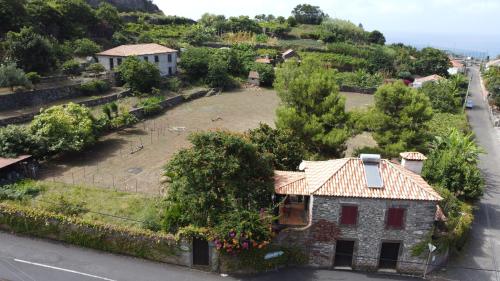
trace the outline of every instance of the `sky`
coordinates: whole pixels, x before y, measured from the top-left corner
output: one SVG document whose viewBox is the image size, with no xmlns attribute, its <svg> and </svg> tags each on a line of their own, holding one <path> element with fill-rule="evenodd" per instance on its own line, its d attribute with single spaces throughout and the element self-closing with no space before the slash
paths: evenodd
<svg viewBox="0 0 500 281">
<path fill-rule="evenodd" d="M 415 1 L 395 0 L 292 0 L 215 0 L 211 1 L 203 0 L 154 0 L 153 2 L 159 6 L 167 15 L 175 15 L 187 17 L 197 20 L 206 12 L 229 16 L 265 14 L 281 15 L 287 17 L 295 6 L 302 3 L 306 3 L 318 6 L 332 17 L 350 20 L 355 23 L 362 23 L 366 30 L 380 30 L 385 34 L 389 42 L 397 42 L 410 43 L 416 45 L 434 45 L 440 47 L 460 49 L 468 49 L 500 54 L 500 18 L 498 14 L 500 7 L 500 0 L 419 0 Z"/>
</svg>

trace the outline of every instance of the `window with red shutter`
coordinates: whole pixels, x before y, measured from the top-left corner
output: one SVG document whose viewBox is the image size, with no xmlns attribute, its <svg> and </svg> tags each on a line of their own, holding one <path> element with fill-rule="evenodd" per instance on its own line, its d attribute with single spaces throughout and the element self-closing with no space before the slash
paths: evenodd
<svg viewBox="0 0 500 281">
<path fill-rule="evenodd" d="M 343 225 L 357 225 L 358 208 L 357 206 L 342 206 L 340 224 Z"/>
<path fill-rule="evenodd" d="M 403 228 L 405 209 L 403 208 L 389 208 L 388 212 L 387 221 L 387 227 L 390 228 L 399 228 L 399 229 Z"/>
</svg>

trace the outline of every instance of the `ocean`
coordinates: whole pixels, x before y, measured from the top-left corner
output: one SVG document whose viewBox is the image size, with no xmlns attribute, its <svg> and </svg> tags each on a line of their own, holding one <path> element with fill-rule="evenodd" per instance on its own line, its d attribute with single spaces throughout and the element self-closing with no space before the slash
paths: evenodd
<svg viewBox="0 0 500 281">
<path fill-rule="evenodd" d="M 492 59 L 500 55 L 500 35 L 461 34 L 416 33 L 394 32 L 384 32 L 388 44 L 395 43 L 402 43 L 413 46 L 417 48 L 432 47 L 450 51 L 458 54 L 475 57 L 476 58 L 484 58 L 489 55 Z"/>
</svg>

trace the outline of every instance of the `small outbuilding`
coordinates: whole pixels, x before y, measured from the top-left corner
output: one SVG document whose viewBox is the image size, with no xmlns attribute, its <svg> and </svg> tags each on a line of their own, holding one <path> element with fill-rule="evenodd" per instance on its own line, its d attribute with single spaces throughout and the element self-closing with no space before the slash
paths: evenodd
<svg viewBox="0 0 500 281">
<path fill-rule="evenodd" d="M 177 70 L 177 63 L 178 51 L 158 44 L 153 43 L 151 44 L 145 44 L 123 45 L 101 52 L 96 54 L 99 63 L 103 65 L 107 71 L 111 71 L 120 66 L 124 59 L 131 56 L 134 56 L 146 61 L 156 64 L 159 69 L 162 76 L 170 76 L 176 74 Z"/>
<path fill-rule="evenodd" d="M 248 76 L 248 83 L 256 86 L 260 86 L 260 76 L 258 72 L 256 71 L 250 71 L 250 72 Z"/>
<path fill-rule="evenodd" d="M 465 67 L 463 63 L 457 60 L 451 60 L 452 66 L 452 67 L 448 69 L 448 73 L 451 75 L 455 75 L 460 73 L 464 73 L 465 71 Z"/>
<path fill-rule="evenodd" d="M 15 158 L 6 158 L 0 157 L 0 185 L 11 183 L 26 178 L 35 178 L 37 174 L 38 170 L 38 165 L 31 155 L 22 155 Z"/>
<path fill-rule="evenodd" d="M 300 59 L 300 58 L 297 52 L 292 49 L 288 49 L 288 50 L 282 53 L 282 59 L 286 61 L 286 60 L 294 58 Z"/>
</svg>

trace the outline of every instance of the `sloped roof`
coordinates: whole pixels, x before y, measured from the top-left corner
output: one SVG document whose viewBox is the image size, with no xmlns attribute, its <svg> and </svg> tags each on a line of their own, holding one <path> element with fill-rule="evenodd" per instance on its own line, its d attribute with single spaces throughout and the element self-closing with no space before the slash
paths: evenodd
<svg viewBox="0 0 500 281">
<path fill-rule="evenodd" d="M 285 51 L 285 53 L 284 51 L 282 55 L 285 56 L 296 52 L 292 49 L 289 49 Z"/>
<path fill-rule="evenodd" d="M 260 77 L 259 73 L 255 71 L 250 71 L 249 74 L 248 78 L 257 79 L 261 78 Z"/>
<path fill-rule="evenodd" d="M 167 53 L 173 53 L 178 51 L 155 43 L 150 44 L 143 44 L 123 45 L 101 52 L 95 55 L 108 56 L 112 56 L 123 57 L 132 56 L 147 55 Z"/>
<path fill-rule="evenodd" d="M 400 153 L 400 155 L 403 159 L 417 161 L 422 161 L 427 159 L 427 157 L 421 153 L 419 152 L 404 152 Z"/>
<path fill-rule="evenodd" d="M 0 157 L 0 169 L 17 163 L 27 159 L 32 157 L 30 156 L 32 155 L 22 155 L 16 158 L 4 158 Z"/>
<path fill-rule="evenodd" d="M 500 65 L 500 59 L 496 59 L 498 60 L 493 60 L 488 62 L 487 64 L 486 62 L 486 67 L 495 66 L 496 66 Z"/>
<path fill-rule="evenodd" d="M 452 67 L 457 68 L 461 68 L 465 66 L 460 62 L 461 61 L 456 60 L 451 60 L 452 66 Z"/>
<path fill-rule="evenodd" d="M 444 78 L 436 74 L 435 74 L 424 77 L 418 78 L 415 79 L 414 83 L 417 82 L 423 83 L 433 81 L 437 81 L 442 79 Z"/>
<path fill-rule="evenodd" d="M 409 200 L 436 201 L 442 200 L 441 196 L 430 186 L 429 186 L 421 176 L 410 171 L 397 164 L 384 159 L 379 163 L 379 170 L 383 183 L 383 188 L 369 188 L 367 185 L 364 165 L 361 159 L 357 158 L 345 158 L 343 159 L 324 161 L 304 161 L 300 166 L 305 169 L 300 176 L 300 171 L 283 177 L 284 172 L 276 171 L 279 179 L 275 184 L 275 193 L 280 194 L 311 195 L 370 198 Z M 286 193 L 290 191 L 294 193 Z"/>
</svg>

